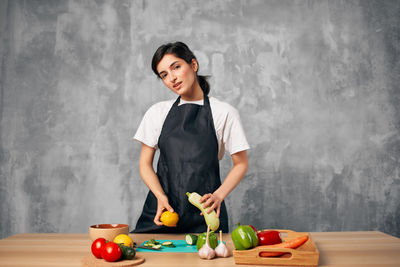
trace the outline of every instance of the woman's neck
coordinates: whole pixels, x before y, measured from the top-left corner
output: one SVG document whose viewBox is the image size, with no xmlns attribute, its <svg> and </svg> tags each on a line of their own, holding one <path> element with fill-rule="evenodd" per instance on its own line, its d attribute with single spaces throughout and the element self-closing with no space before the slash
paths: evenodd
<svg viewBox="0 0 400 267">
<path fill-rule="evenodd" d="M 187 95 L 181 95 L 181 99 L 185 100 L 186 101 L 193 101 L 202 100 L 204 97 L 204 93 L 200 86 L 198 82 L 197 83 L 196 82 L 192 91 L 191 89 L 191 94 Z"/>
</svg>

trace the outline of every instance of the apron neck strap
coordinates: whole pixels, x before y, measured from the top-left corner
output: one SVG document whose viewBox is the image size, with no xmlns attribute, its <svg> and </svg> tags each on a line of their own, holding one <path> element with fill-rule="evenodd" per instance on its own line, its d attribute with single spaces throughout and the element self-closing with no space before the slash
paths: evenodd
<svg viewBox="0 0 400 267">
<path fill-rule="evenodd" d="M 203 106 L 210 106 L 209 100 L 208 96 L 204 93 L 203 100 Z M 178 106 L 180 102 L 181 96 L 178 96 L 178 97 L 174 103 L 173 106 Z"/>
<path fill-rule="evenodd" d="M 178 106 L 180 102 L 181 96 L 178 96 L 178 97 L 174 103 L 173 106 Z"/>
</svg>

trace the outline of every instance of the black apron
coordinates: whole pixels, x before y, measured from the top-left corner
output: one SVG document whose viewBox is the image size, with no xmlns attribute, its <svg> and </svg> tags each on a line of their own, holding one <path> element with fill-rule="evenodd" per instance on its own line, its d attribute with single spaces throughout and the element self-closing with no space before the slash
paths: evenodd
<svg viewBox="0 0 400 267">
<path fill-rule="evenodd" d="M 158 145 L 160 152 L 159 160 L 157 166 L 157 175 L 171 206 L 180 217 L 176 227 L 157 226 L 153 221 L 157 210 L 157 200 L 153 193 L 149 191 L 140 217 L 133 233 L 199 233 L 207 231 L 207 226 L 204 219 L 200 214 L 200 210 L 189 202 L 186 192 L 196 192 L 201 195 L 214 192 L 221 184 L 219 169 L 218 150 L 218 144 L 208 97 L 204 94 L 204 105 L 190 104 L 179 105 L 180 97 L 175 101 L 166 118 L 159 138 Z M 220 210 L 220 229 L 224 232 L 228 232 L 228 218 L 225 203 L 222 202 Z"/>
</svg>

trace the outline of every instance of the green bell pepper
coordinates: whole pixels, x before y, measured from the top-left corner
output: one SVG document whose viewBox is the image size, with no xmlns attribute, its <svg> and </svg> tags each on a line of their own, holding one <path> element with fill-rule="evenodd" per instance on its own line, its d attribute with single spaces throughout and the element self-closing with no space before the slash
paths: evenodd
<svg viewBox="0 0 400 267">
<path fill-rule="evenodd" d="M 231 233 L 231 237 L 235 247 L 238 250 L 244 250 L 252 248 L 258 245 L 259 240 L 258 239 L 257 234 L 250 226 L 246 225 L 240 225 L 238 222 L 237 228 Z"/>
<path fill-rule="evenodd" d="M 212 249 L 214 249 L 217 247 L 218 243 L 218 239 L 216 235 L 213 231 L 210 231 L 209 236 L 209 244 Z M 206 242 L 207 232 L 203 232 L 205 233 L 201 233 L 198 237 L 196 245 L 197 246 L 197 250 L 201 250 L 200 249 Z"/>
</svg>

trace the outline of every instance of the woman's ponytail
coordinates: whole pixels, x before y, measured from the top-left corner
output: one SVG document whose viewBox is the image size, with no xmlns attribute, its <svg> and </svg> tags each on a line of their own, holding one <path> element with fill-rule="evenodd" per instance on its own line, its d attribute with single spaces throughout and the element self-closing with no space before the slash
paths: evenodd
<svg viewBox="0 0 400 267">
<path fill-rule="evenodd" d="M 206 95 L 208 95 L 210 91 L 210 86 L 207 80 L 208 78 L 208 76 L 197 75 L 197 77 L 199 84 L 201 88 L 205 94 Z"/>
</svg>

